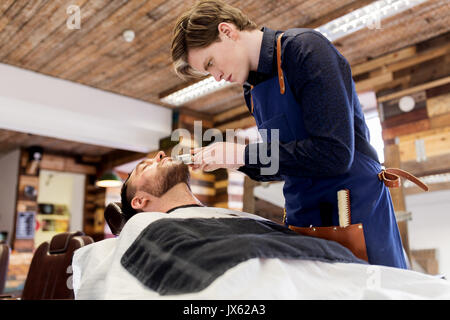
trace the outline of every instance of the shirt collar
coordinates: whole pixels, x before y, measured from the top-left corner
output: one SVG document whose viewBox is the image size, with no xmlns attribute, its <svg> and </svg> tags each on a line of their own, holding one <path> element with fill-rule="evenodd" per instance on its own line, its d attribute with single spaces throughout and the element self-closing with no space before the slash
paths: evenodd
<svg viewBox="0 0 450 320">
<path fill-rule="evenodd" d="M 195 204 L 188 204 L 186 205 L 182 205 L 174 207 L 167 211 L 166 213 L 171 213 L 171 212 L 176 210 L 177 209 L 191 207 L 203 207 L 203 205 Z"/>
<path fill-rule="evenodd" d="M 259 73 L 270 74 L 273 72 L 273 60 L 274 56 L 275 38 L 276 32 L 270 28 L 264 27 L 260 30 L 263 31 L 263 37 L 261 47 L 257 72 Z"/>
<path fill-rule="evenodd" d="M 263 37 L 261 45 L 260 54 L 258 63 L 258 67 L 256 72 L 250 71 L 247 81 L 248 85 L 253 84 L 253 86 L 268 76 L 273 74 L 273 65 L 274 61 L 275 45 L 276 31 L 266 27 L 264 27 L 260 30 L 263 31 Z"/>
</svg>

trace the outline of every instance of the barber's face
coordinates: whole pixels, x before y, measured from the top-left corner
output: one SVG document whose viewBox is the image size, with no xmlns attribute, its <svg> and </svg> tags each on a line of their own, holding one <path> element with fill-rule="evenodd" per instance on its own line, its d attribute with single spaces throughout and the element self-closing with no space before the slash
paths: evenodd
<svg viewBox="0 0 450 320">
<path fill-rule="evenodd" d="M 145 159 L 136 166 L 131 175 L 133 183 L 137 191 L 144 191 L 156 197 L 160 197 L 178 183 L 183 182 L 188 184 L 189 180 L 189 167 L 180 161 L 173 161 L 171 157 L 166 157 L 165 152 L 161 151 L 153 158 Z"/>
<path fill-rule="evenodd" d="M 219 26 L 219 37 L 221 41 L 215 42 L 204 48 L 193 48 L 188 51 L 188 63 L 196 70 L 203 73 L 212 75 L 217 81 L 225 80 L 229 82 L 238 83 L 242 85 L 248 77 L 249 71 L 249 60 L 247 52 L 239 39 L 239 33 L 233 24 L 221 23 Z"/>
</svg>

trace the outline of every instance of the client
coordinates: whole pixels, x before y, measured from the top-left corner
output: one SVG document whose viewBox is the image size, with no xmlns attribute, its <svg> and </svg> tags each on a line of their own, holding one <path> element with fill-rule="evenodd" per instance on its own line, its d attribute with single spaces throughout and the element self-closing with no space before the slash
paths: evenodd
<svg viewBox="0 0 450 320">
<path fill-rule="evenodd" d="M 126 222 L 118 237 L 100 241 L 76 250 L 73 259 L 73 286 L 76 299 L 309 299 L 361 299 L 450 298 L 450 285 L 445 280 L 411 271 L 381 266 L 373 266 L 357 258 L 346 248 L 335 242 L 300 235 L 282 225 L 252 214 L 229 209 L 204 206 L 192 193 L 189 184 L 189 167 L 159 152 L 155 158 L 141 161 L 131 173 L 123 185 L 121 194 L 122 209 Z"/>
<path fill-rule="evenodd" d="M 161 294 L 179 294 L 203 290 L 226 271 L 241 262 L 254 258 L 280 258 L 317 260 L 331 262 L 344 262 L 365 263 L 358 259 L 348 250 L 334 242 L 299 235 L 285 227 L 268 220 L 242 216 L 239 211 L 224 210 L 225 216 L 211 219 L 210 211 L 196 209 L 196 213 L 204 213 L 201 217 L 189 217 L 177 220 L 171 219 L 163 219 L 148 226 L 121 259 L 122 265 L 145 285 Z M 141 212 L 182 213 L 189 207 L 204 207 L 192 193 L 189 186 L 189 168 L 182 161 L 174 161 L 161 151 L 154 158 L 141 161 L 131 173 L 123 185 L 121 194 L 122 200 L 122 210 L 127 221 Z M 239 218 L 230 220 L 230 215 Z M 186 273 L 187 266 L 193 269 Z"/>
</svg>

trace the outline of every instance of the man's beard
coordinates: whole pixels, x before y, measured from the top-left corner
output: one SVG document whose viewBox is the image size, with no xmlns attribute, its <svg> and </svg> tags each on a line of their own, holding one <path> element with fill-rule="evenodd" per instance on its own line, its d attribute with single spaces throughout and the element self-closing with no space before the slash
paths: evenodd
<svg viewBox="0 0 450 320">
<path fill-rule="evenodd" d="M 148 181 L 142 186 L 142 190 L 151 194 L 156 197 L 160 197 L 177 184 L 181 183 L 185 183 L 189 188 L 189 183 L 190 175 L 189 168 L 186 164 L 182 163 L 178 163 L 172 162 L 169 166 L 165 166 L 158 169 L 158 175 L 152 181 Z"/>
</svg>

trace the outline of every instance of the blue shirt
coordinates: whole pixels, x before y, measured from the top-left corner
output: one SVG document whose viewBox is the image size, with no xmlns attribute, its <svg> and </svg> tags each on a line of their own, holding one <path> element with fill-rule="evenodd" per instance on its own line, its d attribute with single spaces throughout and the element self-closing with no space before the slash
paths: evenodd
<svg viewBox="0 0 450 320">
<path fill-rule="evenodd" d="M 303 111 L 303 125 L 309 136 L 307 139 L 291 141 L 287 143 L 280 143 L 279 150 L 279 170 L 277 174 L 270 176 L 260 174 L 260 167 L 270 167 L 270 163 L 265 165 L 259 163 L 253 164 L 249 163 L 251 148 L 247 146 L 245 152 L 245 166 L 240 167 L 239 171 L 243 172 L 253 179 L 259 181 L 283 180 L 280 175 L 292 175 L 304 177 L 329 177 L 344 174 L 350 169 L 353 159 L 355 149 L 379 162 L 376 150 L 369 144 L 370 136 L 356 92 L 349 63 L 323 35 L 311 29 L 290 29 L 290 36 L 285 35 L 282 39 L 282 68 L 286 79 L 298 103 Z M 268 28 L 263 28 L 263 36 L 257 72 L 251 71 L 244 86 L 244 94 L 247 106 L 251 111 L 251 85 L 256 85 L 277 75 L 276 44 L 276 37 L 282 31 L 275 31 Z M 254 150 L 259 153 L 260 142 Z M 270 142 L 266 150 L 270 151 Z"/>
</svg>

